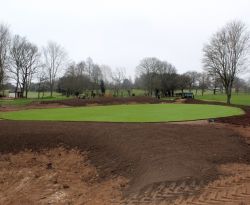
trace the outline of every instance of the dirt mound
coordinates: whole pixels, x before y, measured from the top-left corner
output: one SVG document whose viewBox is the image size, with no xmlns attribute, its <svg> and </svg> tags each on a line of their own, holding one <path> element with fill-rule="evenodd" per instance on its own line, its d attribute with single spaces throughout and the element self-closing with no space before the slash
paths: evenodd
<svg viewBox="0 0 250 205">
<path fill-rule="evenodd" d="M 30 149 L 34 151 L 42 149 L 53 149 L 59 145 L 63 145 L 69 149 L 75 148 L 88 153 L 88 158 L 90 161 L 90 165 L 95 167 L 97 171 L 100 184 L 104 181 L 121 177 L 125 178 L 130 181 L 124 193 L 125 199 L 135 203 L 140 201 L 145 202 L 151 198 L 152 200 L 170 202 L 177 199 L 182 195 L 197 195 L 197 190 L 200 190 L 210 182 L 218 178 L 220 174 L 216 168 L 218 165 L 226 163 L 250 163 L 250 152 L 249 147 L 238 134 L 225 128 L 219 128 L 212 125 L 182 125 L 162 123 L 108 123 L 56 122 L 0 121 L 1 132 L 0 133 L 0 151 L 4 153 L 15 152 L 26 149 Z M 172 194 L 172 197 L 161 190 L 168 190 L 176 190 L 177 194 Z M 150 195 L 154 193 L 156 198 Z M 182 189 L 186 187 L 185 192 Z"/>
<path fill-rule="evenodd" d="M 222 105 L 227 106 L 227 104 L 222 102 L 212 101 L 208 101 L 193 99 L 186 99 L 182 102 L 188 104 L 205 104 L 218 105 Z"/>
<path fill-rule="evenodd" d="M 26 110 L 31 109 L 52 108 L 60 108 L 67 107 L 67 106 L 56 103 L 44 104 L 40 104 L 40 102 L 34 102 L 28 105 L 22 106 L 3 106 L 1 107 L 0 105 L 0 112 L 8 112 L 13 111 Z"/>
<path fill-rule="evenodd" d="M 62 100 L 48 101 L 43 101 L 40 103 L 44 104 L 48 104 L 55 103 L 68 106 L 78 106 L 97 105 L 111 105 L 124 104 L 128 104 L 141 103 L 139 104 L 146 103 L 155 104 L 164 102 L 167 103 L 174 102 L 172 101 L 163 101 L 156 98 L 148 97 L 139 97 L 134 96 L 136 97 L 101 97 L 90 99 L 76 99 L 78 98 Z"/>
</svg>

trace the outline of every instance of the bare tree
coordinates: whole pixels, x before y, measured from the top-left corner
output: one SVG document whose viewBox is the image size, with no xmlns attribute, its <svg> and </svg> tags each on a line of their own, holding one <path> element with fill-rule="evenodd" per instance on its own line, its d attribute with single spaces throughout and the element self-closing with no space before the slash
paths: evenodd
<svg viewBox="0 0 250 205">
<path fill-rule="evenodd" d="M 11 43 L 10 52 L 9 63 L 10 61 L 10 66 L 8 66 L 8 70 L 10 78 L 12 78 L 15 82 L 15 97 L 17 97 L 17 92 L 21 87 L 21 70 L 24 65 L 23 58 L 24 51 L 23 51 L 26 40 L 25 38 L 18 35 L 15 35 L 12 40 Z"/>
<path fill-rule="evenodd" d="M 223 91 L 223 86 L 221 84 L 221 79 L 218 75 L 217 73 L 210 71 L 208 73 L 209 79 L 211 90 L 212 90 L 214 95 L 216 95 L 217 90 L 222 88 Z"/>
<path fill-rule="evenodd" d="M 198 72 L 194 71 L 189 71 L 184 74 L 190 78 L 190 79 L 188 87 L 189 87 L 189 91 L 190 93 L 192 89 L 196 89 L 196 93 L 197 95 L 198 81 L 199 76 Z"/>
<path fill-rule="evenodd" d="M 114 86 L 114 94 L 115 96 L 119 96 L 119 92 L 122 86 L 122 84 L 125 78 L 125 69 L 123 68 L 116 68 L 116 70 L 112 73 L 112 77 Z"/>
<path fill-rule="evenodd" d="M 29 87 L 31 83 L 32 78 L 36 71 L 36 70 L 40 64 L 40 54 L 39 54 L 37 46 L 27 41 L 25 37 L 22 37 L 18 35 L 15 35 L 12 41 L 10 51 L 10 65 L 8 68 L 8 70 L 11 76 L 16 82 L 16 94 L 19 87 L 20 89 L 23 97 L 24 91 L 25 93 L 25 97 L 27 98 Z"/>
<path fill-rule="evenodd" d="M 77 76 L 78 74 L 77 66 L 76 66 L 75 62 L 71 62 L 67 67 L 64 75 L 69 76 Z"/>
<path fill-rule="evenodd" d="M 130 78 L 125 78 L 122 83 L 122 88 L 124 88 L 127 92 L 129 97 L 130 95 L 131 97 L 131 91 L 133 86 L 132 79 Z"/>
<path fill-rule="evenodd" d="M 246 31 L 246 27 L 243 22 L 238 21 L 234 21 L 229 23 L 215 34 L 213 36 L 209 43 L 210 44 L 205 45 L 203 49 L 204 54 L 203 61 L 204 67 L 208 72 L 212 72 L 217 74 L 220 78 L 225 89 L 227 97 L 227 103 L 230 104 L 231 100 L 231 96 L 233 83 L 236 75 L 240 72 L 244 71 L 246 69 L 247 55 L 249 51 L 249 44 L 250 34 Z"/>
<path fill-rule="evenodd" d="M 89 76 L 85 73 L 79 72 L 78 64 L 72 63 L 66 68 L 66 71 L 63 77 L 59 78 L 58 85 L 57 84 L 58 88 L 59 92 L 60 92 L 68 96 L 72 95 L 79 96 L 80 93 L 86 92 L 85 94 L 89 94 L 86 91 L 93 88 L 93 82 L 91 82 Z"/>
<path fill-rule="evenodd" d="M 53 94 L 53 90 L 55 85 L 55 81 L 58 74 L 58 71 L 64 67 L 66 60 L 66 53 L 62 47 L 58 44 L 54 42 L 49 42 L 47 46 L 48 47 L 43 48 L 43 52 L 44 64 L 46 68 L 46 72 L 49 80 L 50 90 L 50 95 L 52 98 Z"/>
<path fill-rule="evenodd" d="M 110 67 L 106 65 L 100 65 L 100 67 L 102 75 L 102 80 L 106 83 L 108 83 L 112 81 L 112 71 Z"/>
<path fill-rule="evenodd" d="M 175 66 L 170 63 L 166 62 L 168 61 L 163 61 L 158 65 L 160 65 L 158 69 L 157 69 L 160 75 L 161 74 L 167 73 L 170 74 L 177 73 L 177 68 L 176 70 Z"/>
<path fill-rule="evenodd" d="M 90 79 L 91 79 L 92 75 L 93 67 L 94 67 L 94 63 L 92 59 L 93 58 L 88 57 L 86 60 L 86 72 Z"/>
<path fill-rule="evenodd" d="M 144 58 L 137 67 L 136 69 L 138 77 L 136 81 L 139 82 L 138 80 L 140 79 L 141 86 L 145 88 L 146 91 L 147 89 L 148 95 L 152 95 L 154 91 L 155 96 L 159 98 L 161 93 L 162 96 L 174 96 L 174 91 L 177 87 L 178 86 L 177 79 L 177 71 L 175 67 L 170 63 L 166 61 L 162 61 L 156 58 Z"/>
<path fill-rule="evenodd" d="M 186 89 L 189 87 L 190 83 L 190 77 L 185 74 L 181 74 L 183 75 L 178 75 L 177 80 L 178 78 L 177 83 L 177 85 L 179 89 L 180 89 L 183 94 L 185 88 Z"/>
<path fill-rule="evenodd" d="M 246 84 L 247 84 L 245 80 L 241 78 L 237 77 L 236 76 L 234 83 L 233 88 L 234 86 L 235 92 L 237 95 L 238 95 L 240 91 L 242 91 L 246 90 Z"/>
<path fill-rule="evenodd" d="M 29 87 L 33 78 L 34 74 L 36 73 L 39 66 L 41 66 L 40 59 L 40 54 L 37 46 L 31 43 L 27 42 L 24 49 L 25 50 L 25 54 L 24 59 L 25 64 L 22 69 L 22 79 L 23 89 L 25 89 L 25 96 L 27 99 Z"/>
<path fill-rule="evenodd" d="M 173 97 L 174 95 L 174 91 L 177 87 L 177 72 L 176 68 L 172 64 L 167 62 L 168 61 L 162 61 L 155 77 L 155 85 L 159 85 L 155 87 L 156 91 L 159 90 L 159 91 L 161 90 L 162 95 L 168 97 Z M 157 79 L 159 80 L 156 80 Z"/>
<path fill-rule="evenodd" d="M 99 89 L 99 85 L 100 81 L 101 80 L 103 76 L 102 75 L 101 69 L 100 69 L 99 65 L 95 64 L 94 63 L 92 70 L 91 80 L 93 81 L 94 89 L 97 91 Z"/>
<path fill-rule="evenodd" d="M 7 54 L 8 56 L 8 50 L 10 42 L 10 35 L 9 30 L 7 26 L 3 24 L 1 24 L 0 27 L 0 91 L 2 90 L 4 96 L 4 81 L 7 75 L 6 74 L 6 70 L 8 63 Z"/>
<path fill-rule="evenodd" d="M 144 76 L 145 87 L 146 87 L 149 93 L 149 95 L 152 95 L 153 93 L 154 87 L 154 83 L 155 79 L 154 78 L 156 73 L 161 66 L 161 61 L 158 59 L 154 57 L 148 57 L 143 59 L 142 59 L 139 65 L 137 66 L 136 71 L 138 75 L 143 76 Z"/>
<path fill-rule="evenodd" d="M 38 80 L 38 91 L 37 89 L 38 95 L 38 99 L 40 98 L 40 94 L 41 92 L 43 93 L 42 97 L 44 97 L 45 87 L 46 81 L 48 80 L 45 70 L 45 66 L 43 65 L 42 64 L 39 68 L 38 72 L 35 74 L 38 76 L 36 76 Z"/>
<path fill-rule="evenodd" d="M 203 73 L 199 73 L 198 76 L 198 86 L 201 90 L 202 96 L 203 96 L 206 89 L 208 88 L 209 84 L 209 77 L 207 73 L 205 72 L 201 72 Z"/>
<path fill-rule="evenodd" d="M 78 75 L 82 76 L 84 73 L 86 69 L 86 63 L 83 61 L 79 62 L 76 66 L 76 70 L 77 74 Z"/>
</svg>

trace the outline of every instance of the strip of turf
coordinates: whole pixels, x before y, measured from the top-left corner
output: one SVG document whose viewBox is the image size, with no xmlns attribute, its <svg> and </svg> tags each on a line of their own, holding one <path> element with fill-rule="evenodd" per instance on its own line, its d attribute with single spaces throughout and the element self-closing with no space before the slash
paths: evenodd
<svg viewBox="0 0 250 205">
<path fill-rule="evenodd" d="M 250 104 L 250 95 L 248 94 L 244 94 L 240 93 L 242 94 L 233 94 L 232 97 L 231 103 L 237 105 L 245 105 L 249 106 Z M 196 99 L 198 99 L 206 101 L 214 101 L 223 102 L 225 103 L 227 98 L 225 94 L 215 94 L 217 95 L 210 94 L 206 94 L 202 96 L 200 95 L 195 96 Z"/>
<path fill-rule="evenodd" d="M 15 120 L 34 120 L 57 121 L 94 121 L 117 122 L 158 122 L 181 121 L 204 119 L 230 116 L 237 115 L 241 115 L 245 112 L 239 108 L 232 107 L 226 106 L 210 105 L 188 104 L 138 104 L 136 105 L 124 105 L 102 106 L 85 107 L 63 108 L 38 109 L 26 110 L 11 112 L 0 113 L 0 117 L 4 119 Z"/>
</svg>

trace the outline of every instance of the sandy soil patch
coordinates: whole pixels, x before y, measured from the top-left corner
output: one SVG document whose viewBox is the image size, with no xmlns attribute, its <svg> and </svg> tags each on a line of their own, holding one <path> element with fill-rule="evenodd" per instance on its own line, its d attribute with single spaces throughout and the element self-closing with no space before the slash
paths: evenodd
<svg viewBox="0 0 250 205">
<path fill-rule="evenodd" d="M 0 156 L 0 204 L 79 204 L 94 205 L 111 204 L 115 201 L 121 201 L 122 191 L 127 184 L 127 180 L 123 177 L 115 177 L 100 181 L 99 176 L 95 167 L 91 165 L 85 152 L 81 152 L 73 149 L 69 150 L 62 148 L 54 148 L 56 149 L 42 150 L 39 152 L 34 152 L 27 150 L 16 154 L 8 153 Z"/>
</svg>

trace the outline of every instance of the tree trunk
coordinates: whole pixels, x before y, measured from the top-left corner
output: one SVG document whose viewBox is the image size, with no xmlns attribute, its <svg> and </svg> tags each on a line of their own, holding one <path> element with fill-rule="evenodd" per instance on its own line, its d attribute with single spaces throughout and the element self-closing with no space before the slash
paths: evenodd
<svg viewBox="0 0 250 205">
<path fill-rule="evenodd" d="M 25 97 L 27 100 L 28 96 L 28 85 L 26 85 L 25 92 Z"/>
<path fill-rule="evenodd" d="M 227 104 L 231 104 L 231 94 L 227 94 Z"/>
<path fill-rule="evenodd" d="M 15 98 L 19 97 L 17 96 L 18 86 L 18 81 L 17 79 L 15 90 Z"/>
<path fill-rule="evenodd" d="M 227 98 L 227 104 L 231 104 L 231 91 L 232 91 L 230 86 L 226 88 L 225 87 Z"/>
<path fill-rule="evenodd" d="M 51 84 L 50 87 L 50 97 L 54 96 L 53 95 L 53 84 Z"/>
<path fill-rule="evenodd" d="M 0 84 L 1 88 L 0 86 L 0 90 L 2 90 L 2 96 L 4 97 L 5 94 L 4 89 L 4 85 L 3 80 Z"/>
</svg>

